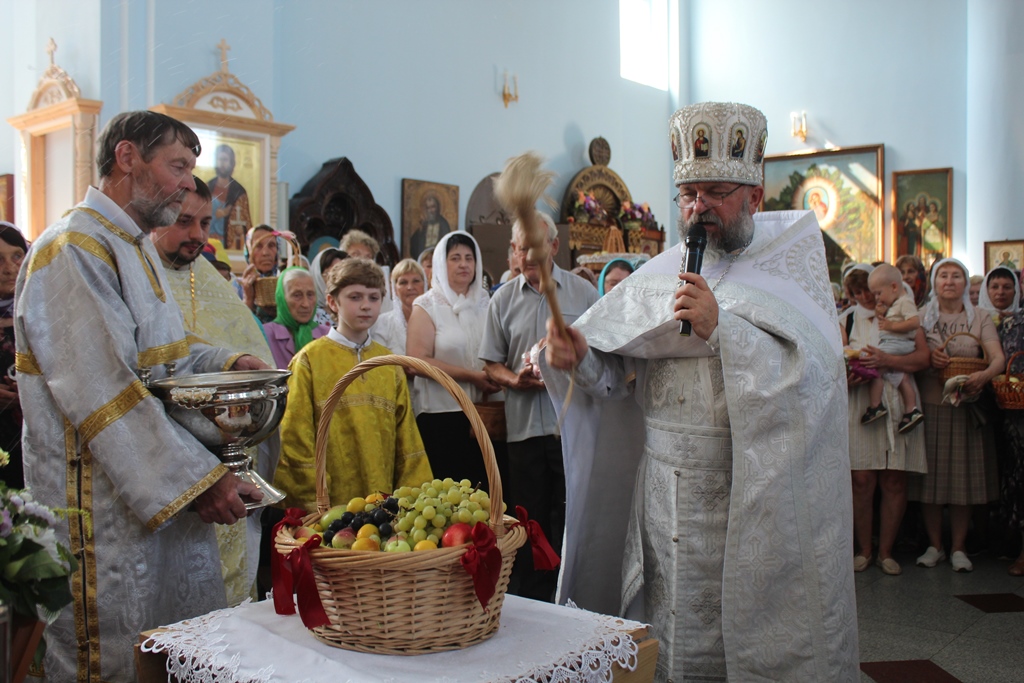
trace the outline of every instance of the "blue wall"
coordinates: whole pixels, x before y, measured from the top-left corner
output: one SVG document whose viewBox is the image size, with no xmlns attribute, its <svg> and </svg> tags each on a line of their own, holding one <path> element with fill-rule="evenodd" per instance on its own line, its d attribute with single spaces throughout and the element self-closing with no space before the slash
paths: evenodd
<svg viewBox="0 0 1024 683">
<path fill-rule="evenodd" d="M 885 143 L 885 250 L 889 259 L 891 172 L 897 170 L 954 167 L 953 241 L 954 253 L 965 251 L 966 125 L 966 4 L 964 0 L 862 0 L 858 2 L 809 2 L 805 0 L 731 0 L 690 0 L 689 7 L 694 67 L 690 83 L 692 100 L 740 100 L 761 108 L 769 121 L 768 153 Z M 805 144 L 790 136 L 790 111 L 807 111 L 809 136 Z"/>
<path fill-rule="evenodd" d="M 122 109 L 166 103 L 195 80 L 219 68 L 216 44 L 224 37 L 231 46 L 231 70 L 258 95 L 279 121 L 297 126 L 281 143 L 279 176 L 295 192 L 329 157 L 348 156 L 399 229 L 402 177 L 431 180 L 460 186 L 460 225 L 464 225 L 466 204 L 476 183 L 513 155 L 534 148 L 561 177 L 553 193 L 557 200 L 573 174 L 585 165 L 588 141 L 601 134 L 612 144 L 612 167 L 625 179 L 636 199 L 649 201 L 661 223 L 675 224 L 665 123 L 675 104 L 705 99 L 735 99 L 759 106 L 770 120 L 769 154 L 806 147 L 788 135 L 790 111 L 807 110 L 810 133 L 806 148 L 885 143 L 885 189 L 889 191 L 892 171 L 948 166 L 954 167 L 954 251 L 980 269 L 981 247 L 966 229 L 967 135 L 968 12 L 966 0 L 819 2 L 808 0 L 678 0 L 679 76 L 670 94 L 619 78 L 618 3 L 614 0 L 531 0 L 354 2 L 346 0 L 35 0 L 0 0 L 0 19 L 35 25 L 14 32 L 16 49 L 0 48 L 12 66 L 0 75 L 0 116 L 20 114 L 46 63 L 43 49 L 50 34 L 60 43 L 58 59 L 78 81 L 86 97 L 104 99 L 103 121 Z M 0 130 L 0 173 L 13 170 L 18 152 L 12 129 Z M 521 99 L 505 110 L 499 96 L 504 71 L 518 75 Z M 888 195 L 885 202 L 886 250 L 890 220 Z"/>
<path fill-rule="evenodd" d="M 665 130 L 670 108 L 668 93 L 619 78 L 618 3 L 613 0 L 474 2 L 459 1 L 364 3 L 315 0 L 297 3 L 280 0 L 202 0 L 154 1 L 89 0 L 94 12 L 90 27 L 103 34 L 102 47 L 80 62 L 62 44 L 97 45 L 96 40 L 68 34 L 67 19 L 54 20 L 52 8 L 77 6 L 77 0 L 38 0 L 34 14 L 40 37 L 53 33 L 61 46 L 57 58 L 83 86 L 83 96 L 104 99 L 101 124 L 118 111 L 165 103 L 201 77 L 219 69 L 218 41 L 224 37 L 230 45 L 230 70 L 272 110 L 275 120 L 297 126 L 281 143 L 278 177 L 296 191 L 330 158 L 347 155 L 400 231 L 401 178 L 432 180 L 460 186 L 459 226 L 465 226 L 465 208 L 472 190 L 483 177 L 501 168 L 507 158 L 532 148 L 545 156 L 559 177 L 552 194 L 558 201 L 571 177 L 589 162 L 585 153 L 591 139 L 603 135 L 612 146 L 612 167 L 622 176 L 637 199 L 649 201 L 660 220 L 669 220 L 670 180 Z M 505 70 L 518 76 L 521 100 L 505 110 L 500 97 Z M 21 62 L 33 73 L 27 92 L 0 112 L 5 117 L 21 112 L 41 71 Z M 13 131 L 2 132 L 9 153 L 0 157 L 0 172 L 12 157 Z M 0 76 L 0 92 L 13 87 Z"/>
</svg>

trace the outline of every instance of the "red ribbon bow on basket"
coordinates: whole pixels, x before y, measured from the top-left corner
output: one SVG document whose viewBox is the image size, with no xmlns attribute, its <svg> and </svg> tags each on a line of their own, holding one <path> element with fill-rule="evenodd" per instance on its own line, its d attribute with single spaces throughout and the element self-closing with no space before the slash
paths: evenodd
<svg viewBox="0 0 1024 683">
<path fill-rule="evenodd" d="M 314 536 L 285 555 L 274 549 L 272 557 L 273 596 L 276 614 L 285 615 L 295 614 L 295 607 L 292 597 L 294 585 L 297 596 L 299 614 L 305 627 L 309 629 L 330 624 L 330 622 L 322 605 L 316 586 L 309 551 L 320 546 L 320 536 Z M 306 512 L 298 508 L 288 508 L 284 519 L 273 528 L 274 539 L 284 526 L 302 527 L 302 517 Z"/>
<path fill-rule="evenodd" d="M 486 612 L 488 603 L 496 591 L 496 586 L 500 576 L 502 561 L 501 551 L 497 548 L 495 534 L 486 523 L 480 522 L 473 525 L 471 533 L 472 537 L 472 544 L 459 560 L 463 567 L 473 580 L 475 593 L 482 607 Z"/>
<path fill-rule="evenodd" d="M 530 520 L 525 508 L 517 505 L 515 509 L 517 518 L 521 524 L 525 527 L 532 551 L 534 569 L 541 570 L 555 570 L 560 564 L 560 558 L 550 544 L 540 524 L 535 520 Z"/>
</svg>

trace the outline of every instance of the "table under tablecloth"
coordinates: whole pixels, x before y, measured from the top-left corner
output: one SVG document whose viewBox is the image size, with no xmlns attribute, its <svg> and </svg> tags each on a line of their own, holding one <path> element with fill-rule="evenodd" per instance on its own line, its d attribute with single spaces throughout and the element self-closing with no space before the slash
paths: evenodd
<svg viewBox="0 0 1024 683">
<path fill-rule="evenodd" d="M 143 652 L 166 652 L 169 672 L 184 682 L 223 683 L 340 683 L 344 681 L 393 681 L 401 683 L 434 681 L 448 683 L 495 681 L 566 683 L 611 680 L 613 663 L 632 670 L 637 664 L 637 645 L 627 633 L 644 625 L 579 609 L 506 596 L 497 633 L 485 642 L 461 650 L 405 657 L 359 653 L 329 646 L 317 640 L 302 624 L 298 615 L 282 616 L 275 613 L 272 601 L 250 602 L 162 628 L 142 645 Z M 424 621 L 437 620 L 428 627 L 444 629 L 444 615 L 424 615 Z"/>
</svg>

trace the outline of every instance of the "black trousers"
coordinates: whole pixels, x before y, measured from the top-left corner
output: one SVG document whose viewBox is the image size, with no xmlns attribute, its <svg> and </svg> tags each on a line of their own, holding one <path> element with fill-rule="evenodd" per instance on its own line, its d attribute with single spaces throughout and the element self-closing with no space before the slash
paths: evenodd
<svg viewBox="0 0 1024 683">
<path fill-rule="evenodd" d="M 486 473 L 479 445 L 471 432 L 469 420 L 462 411 L 439 413 L 422 413 L 415 418 L 435 478 L 442 479 L 449 477 L 457 481 L 468 478 L 475 486 L 479 484 L 486 490 L 488 487 Z"/>
<path fill-rule="evenodd" d="M 513 514 L 517 505 L 525 508 L 531 520 L 537 520 L 556 553 L 560 555 L 565 523 L 565 479 L 560 438 L 553 436 L 541 436 L 507 444 L 511 502 L 509 512 Z M 558 575 L 558 570 L 535 570 L 533 566 L 532 551 L 528 542 L 518 552 L 509 591 L 516 595 L 553 603 Z"/>
</svg>

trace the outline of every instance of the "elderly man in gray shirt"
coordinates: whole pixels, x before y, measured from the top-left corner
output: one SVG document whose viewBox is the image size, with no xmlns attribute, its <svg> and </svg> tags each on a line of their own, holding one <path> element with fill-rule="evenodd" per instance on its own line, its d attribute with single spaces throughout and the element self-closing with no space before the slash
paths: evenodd
<svg viewBox="0 0 1024 683">
<path fill-rule="evenodd" d="M 522 273 L 495 292 L 489 306 L 488 319 L 479 353 L 485 364 L 485 371 L 494 382 L 507 389 L 506 406 L 509 470 L 508 497 L 513 506 L 522 505 L 531 519 L 538 521 L 556 552 L 560 553 L 565 520 L 565 478 L 558 432 L 558 414 L 541 381 L 534 376 L 532 364 L 523 358 L 545 334 L 545 325 L 550 312 L 546 299 L 538 290 L 541 264 L 526 260 L 528 249 L 521 224 L 517 221 L 512 230 L 512 246 L 521 261 Z M 549 268 L 556 285 L 556 294 L 566 323 L 570 324 L 598 300 L 598 293 L 590 283 L 549 263 L 542 265 Z M 553 601 L 558 572 L 534 570 L 528 544 L 517 557 L 510 589 L 513 593 L 538 600 Z M 547 227 L 552 259 L 558 248 L 557 230 L 551 218 L 538 212 L 538 218 Z"/>
</svg>

